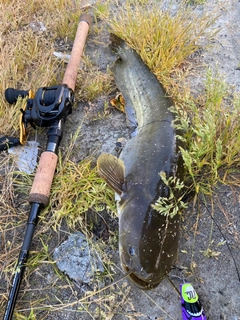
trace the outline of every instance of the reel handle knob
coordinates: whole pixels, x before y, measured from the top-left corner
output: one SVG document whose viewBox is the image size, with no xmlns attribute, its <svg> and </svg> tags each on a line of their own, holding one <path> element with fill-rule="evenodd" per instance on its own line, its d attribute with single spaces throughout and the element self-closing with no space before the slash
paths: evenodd
<svg viewBox="0 0 240 320">
<path fill-rule="evenodd" d="M 19 96 L 23 98 L 24 98 L 29 95 L 29 91 L 22 90 L 18 90 L 13 88 L 9 88 L 5 90 L 5 98 L 9 104 L 13 104 L 16 103 Z"/>
</svg>

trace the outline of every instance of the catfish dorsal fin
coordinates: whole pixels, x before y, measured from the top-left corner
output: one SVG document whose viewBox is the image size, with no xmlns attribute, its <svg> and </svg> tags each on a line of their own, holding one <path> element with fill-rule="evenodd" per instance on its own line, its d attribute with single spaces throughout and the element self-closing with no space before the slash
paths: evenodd
<svg viewBox="0 0 240 320">
<path fill-rule="evenodd" d="M 124 178 L 124 164 L 122 160 L 110 154 L 101 154 L 97 161 L 97 165 L 98 173 L 115 192 L 120 195 L 121 194 L 123 190 Z"/>
</svg>

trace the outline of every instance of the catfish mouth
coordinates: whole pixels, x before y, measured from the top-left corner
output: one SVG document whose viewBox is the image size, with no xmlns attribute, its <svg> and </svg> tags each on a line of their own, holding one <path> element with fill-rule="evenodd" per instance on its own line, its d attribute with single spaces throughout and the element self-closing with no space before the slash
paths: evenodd
<svg viewBox="0 0 240 320">
<path fill-rule="evenodd" d="M 161 282 L 156 283 L 152 283 L 141 278 L 137 275 L 136 274 L 134 270 L 132 270 L 132 272 L 128 276 L 130 279 L 134 284 L 134 285 L 143 290 L 150 290 L 156 288 L 159 284 Z M 124 267 L 124 271 L 128 273 L 129 272 L 131 272 L 131 270 L 125 264 Z"/>
</svg>

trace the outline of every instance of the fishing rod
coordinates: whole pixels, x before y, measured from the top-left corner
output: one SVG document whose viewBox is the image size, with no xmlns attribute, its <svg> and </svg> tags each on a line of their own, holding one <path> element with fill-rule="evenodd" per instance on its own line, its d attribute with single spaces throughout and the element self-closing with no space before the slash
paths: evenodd
<svg viewBox="0 0 240 320">
<path fill-rule="evenodd" d="M 50 191 L 58 158 L 58 149 L 62 138 L 65 120 L 72 111 L 72 107 L 74 102 L 74 91 L 80 62 L 91 21 L 90 15 L 82 14 L 80 18 L 69 62 L 64 75 L 61 85 L 39 88 L 34 97 L 31 91 L 17 90 L 9 87 L 4 94 L 9 103 L 15 103 L 18 97 L 28 97 L 25 107 L 22 111 L 20 127 L 21 131 L 20 139 L 23 144 L 26 139 L 26 128 L 28 123 L 34 127 L 49 127 L 47 134 L 47 144 L 46 149 L 41 155 L 31 190 L 28 199 L 31 206 L 28 218 L 26 231 L 12 283 L 12 285 L 8 299 L 3 320 L 11 320 L 26 265 L 35 228 L 37 224 L 39 215 L 42 209 L 48 205 L 49 201 Z"/>
</svg>

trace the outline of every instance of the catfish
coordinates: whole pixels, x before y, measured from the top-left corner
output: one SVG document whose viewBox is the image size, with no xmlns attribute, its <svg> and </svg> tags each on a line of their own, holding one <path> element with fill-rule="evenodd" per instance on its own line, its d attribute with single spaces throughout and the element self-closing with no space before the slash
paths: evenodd
<svg viewBox="0 0 240 320">
<path fill-rule="evenodd" d="M 165 90 L 156 77 L 138 54 L 121 39 L 111 34 L 112 48 L 116 51 L 117 59 L 113 67 L 115 81 L 124 98 L 128 126 L 133 130 L 132 138 L 128 140 L 121 153 L 119 158 L 109 154 L 101 154 L 97 161 L 97 166 L 99 174 L 116 193 L 119 197 L 117 204 L 119 219 L 119 251 L 122 268 L 126 272 L 132 271 L 129 275 L 130 280 L 140 289 L 147 290 L 155 288 L 166 277 L 177 257 L 180 222 L 180 215 L 164 215 L 152 207 L 159 197 L 169 198 L 170 194 L 169 188 L 163 181 L 159 173 L 163 172 L 167 178 L 176 177 L 179 181 L 183 181 L 183 163 L 179 147 L 179 141 L 176 130 L 173 125 L 174 115 L 170 110 L 173 105 L 173 100 L 167 95 Z M 179 197 L 179 191 L 175 190 L 174 196 Z"/>
</svg>

